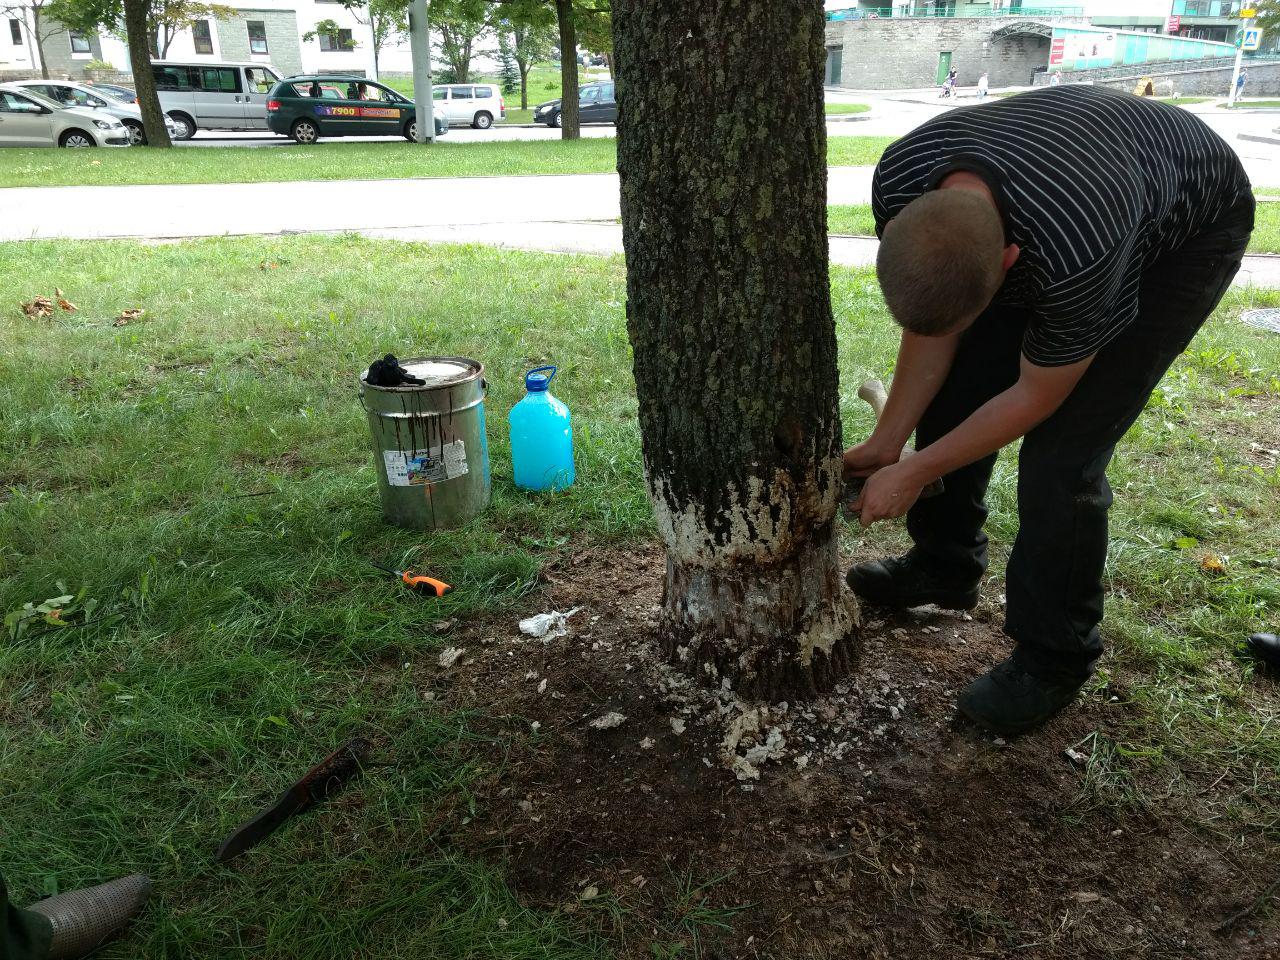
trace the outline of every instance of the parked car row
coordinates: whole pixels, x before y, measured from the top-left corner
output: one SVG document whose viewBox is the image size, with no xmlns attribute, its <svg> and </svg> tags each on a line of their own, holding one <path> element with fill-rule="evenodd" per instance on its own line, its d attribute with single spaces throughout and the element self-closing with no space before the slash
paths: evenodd
<svg viewBox="0 0 1280 960">
<path fill-rule="evenodd" d="M 399 135 L 415 139 L 416 110 L 413 100 L 376 81 L 355 75 L 309 74 L 282 78 L 273 68 L 259 63 L 156 61 L 152 66 L 158 96 L 171 139 L 188 141 L 199 131 L 272 131 L 308 145 L 323 137 Z M 32 79 L 0 85 L 6 93 L 0 104 L 0 145 L 112 146 L 145 144 L 145 133 L 134 90 L 113 85 Z M 446 133 L 450 125 L 468 125 L 481 131 L 506 118 L 505 100 L 495 83 L 442 84 L 433 88 L 433 109 L 436 137 Z M 616 122 L 617 112 L 613 82 L 596 82 L 579 88 L 581 122 Z M 563 126 L 560 99 L 537 106 L 534 119 L 553 127 Z"/>
<path fill-rule="evenodd" d="M 116 116 L 93 107 L 68 106 L 20 86 L 4 83 L 0 88 L 0 146 L 25 147 L 55 146 L 66 147 L 131 146 L 130 130 Z"/>
<path fill-rule="evenodd" d="M 128 101 L 112 95 L 101 87 L 92 87 L 72 81 L 46 80 L 19 80 L 12 82 L 11 86 L 33 93 L 66 107 L 91 109 L 120 120 L 128 131 L 131 145 L 144 145 L 146 141 L 140 108 L 136 104 L 136 96 Z M 165 120 L 170 138 L 178 136 L 178 127 L 167 114 Z"/>
</svg>

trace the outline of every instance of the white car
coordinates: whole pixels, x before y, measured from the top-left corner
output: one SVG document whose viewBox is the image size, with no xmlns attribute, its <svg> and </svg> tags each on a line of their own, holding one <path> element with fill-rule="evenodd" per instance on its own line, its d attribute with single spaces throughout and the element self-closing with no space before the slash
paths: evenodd
<svg viewBox="0 0 1280 960">
<path fill-rule="evenodd" d="M 446 84 L 433 86 L 433 95 L 436 107 L 443 111 L 451 125 L 466 124 L 478 129 L 489 129 L 495 121 L 505 119 L 505 101 L 498 86 L 493 84 Z"/>
<path fill-rule="evenodd" d="M 109 95 L 104 91 L 71 81 L 61 80 L 20 80 L 11 82 L 11 86 L 24 88 L 66 107 L 78 107 L 95 109 L 121 120 L 129 132 L 131 145 L 144 145 L 146 141 L 140 108 L 134 104 L 126 103 Z M 166 113 L 165 124 L 171 139 L 178 139 L 180 129 Z"/>
<path fill-rule="evenodd" d="M 198 129 L 213 130 L 267 130 L 267 94 L 280 79 L 278 72 L 267 64 L 244 62 L 203 62 L 153 61 L 152 68 L 161 107 L 179 126 L 178 139 L 190 139 Z"/>
<path fill-rule="evenodd" d="M 66 107 L 26 89 L 7 84 L 0 84 L 0 146 L 25 147 L 59 146 L 63 147 L 130 146 L 129 131 L 119 119 L 90 108 Z"/>
</svg>

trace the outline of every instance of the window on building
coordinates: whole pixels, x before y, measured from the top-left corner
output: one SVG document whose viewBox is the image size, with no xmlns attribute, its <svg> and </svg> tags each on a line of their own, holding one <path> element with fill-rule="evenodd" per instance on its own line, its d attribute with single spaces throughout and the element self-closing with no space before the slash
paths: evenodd
<svg viewBox="0 0 1280 960">
<path fill-rule="evenodd" d="M 192 27 L 192 31 L 195 53 L 209 55 L 213 54 L 213 47 L 210 24 L 208 20 L 197 20 Z"/>
<path fill-rule="evenodd" d="M 322 51 L 346 51 L 354 48 L 353 31 L 349 29 L 339 29 L 332 33 L 323 33 L 319 34 L 320 47 Z"/>
<path fill-rule="evenodd" d="M 71 51 L 74 54 L 88 54 L 92 52 L 91 43 L 90 39 L 86 36 L 75 31 L 69 31 Z"/>
<path fill-rule="evenodd" d="M 20 46 L 22 43 L 22 34 L 21 21 L 17 19 L 9 19 L 9 28 L 13 45 Z"/>
<path fill-rule="evenodd" d="M 246 21 L 249 41 L 250 52 L 254 54 L 265 54 L 269 52 L 265 23 L 264 21 Z"/>
</svg>

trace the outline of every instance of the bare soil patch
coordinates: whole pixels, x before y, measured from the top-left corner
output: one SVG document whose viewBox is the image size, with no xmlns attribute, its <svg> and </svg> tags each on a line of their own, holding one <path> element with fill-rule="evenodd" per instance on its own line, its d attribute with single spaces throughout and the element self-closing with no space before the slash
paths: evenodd
<svg viewBox="0 0 1280 960">
<path fill-rule="evenodd" d="M 856 674 L 819 703 L 770 705 L 757 732 L 730 695 L 692 688 L 655 658 L 654 624 L 664 571 L 660 550 L 576 553 L 555 563 L 523 615 L 576 608 L 566 636 L 545 641 L 520 634 L 514 618 L 457 625 L 449 650 L 420 677 L 423 696 L 474 715 L 481 737 L 472 748 L 483 769 L 473 803 L 451 811 L 456 842 L 504 866 L 516 889 L 531 903 L 597 915 L 624 957 L 935 958 L 988 957 L 1280 957 L 1280 923 L 1263 909 L 1220 932 L 1221 921 L 1249 905 L 1278 874 L 1275 837 L 1260 829 L 1245 842 L 1214 825 L 1221 805 L 1241 801 L 1241 787 L 1218 771 L 1161 769 L 1157 778 L 1100 759 L 1133 716 L 1123 675 L 1115 674 L 1040 732 L 1009 742 L 979 732 L 955 718 L 955 692 L 1008 650 L 995 597 L 972 616 L 926 611 L 891 617 L 865 609 L 863 659 Z M 735 726 L 748 732 L 729 750 L 724 738 Z"/>
</svg>

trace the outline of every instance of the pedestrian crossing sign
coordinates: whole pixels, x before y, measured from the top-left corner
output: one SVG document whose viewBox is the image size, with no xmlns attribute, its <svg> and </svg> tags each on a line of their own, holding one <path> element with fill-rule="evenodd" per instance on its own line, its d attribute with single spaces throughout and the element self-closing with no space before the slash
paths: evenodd
<svg viewBox="0 0 1280 960">
<path fill-rule="evenodd" d="M 1243 31 L 1241 48 L 1246 51 L 1254 51 L 1259 50 L 1262 32 L 1262 28 L 1248 28 Z"/>
</svg>

